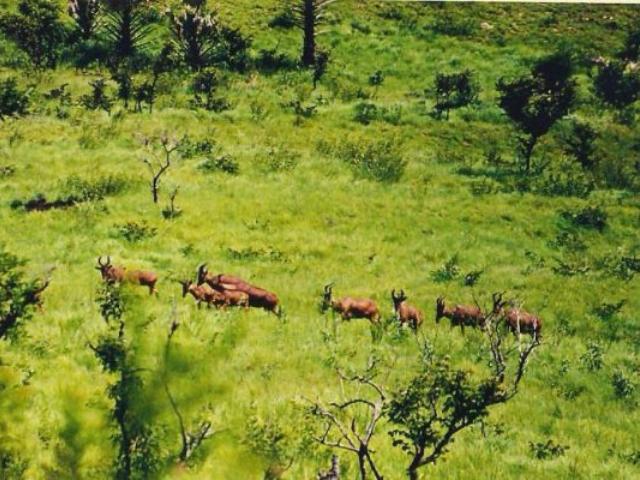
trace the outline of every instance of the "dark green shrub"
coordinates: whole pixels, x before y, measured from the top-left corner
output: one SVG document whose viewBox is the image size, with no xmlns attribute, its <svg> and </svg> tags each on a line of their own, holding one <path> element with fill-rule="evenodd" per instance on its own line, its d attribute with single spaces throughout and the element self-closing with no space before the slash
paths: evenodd
<svg viewBox="0 0 640 480">
<path fill-rule="evenodd" d="M 626 108 L 636 101 L 640 95 L 640 75 L 636 72 L 626 70 L 626 64 L 619 61 L 610 61 L 599 67 L 597 74 L 594 79 L 594 88 L 596 96 L 600 99 L 602 103 L 618 110 L 622 110 Z"/>
<path fill-rule="evenodd" d="M 0 30 L 22 50 L 26 53 L 35 69 L 51 68 L 55 67 L 59 59 L 60 54 L 66 35 L 65 27 L 59 18 L 59 9 L 57 3 L 49 0 L 20 0 L 18 4 L 18 14 L 8 13 L 0 15 Z"/>
<path fill-rule="evenodd" d="M 548 441 L 543 443 L 539 442 L 534 443 L 529 441 L 529 448 L 531 453 L 536 459 L 543 460 L 547 459 L 556 458 L 564 455 L 569 448 L 569 447 L 564 445 L 556 444 L 553 440 L 549 439 Z"/>
<path fill-rule="evenodd" d="M 81 178 L 77 175 L 73 175 L 65 180 L 62 185 L 62 189 L 66 198 L 72 198 L 78 201 L 91 201 L 100 200 L 105 197 L 119 194 L 126 188 L 127 182 L 124 178 L 112 175 L 95 179 L 88 180 Z"/>
<path fill-rule="evenodd" d="M 595 148 L 595 141 L 598 137 L 597 132 L 589 124 L 574 120 L 570 125 L 570 128 L 564 138 L 564 146 L 565 152 L 573 157 L 584 169 L 591 170 L 595 165 L 597 160 L 595 157 L 596 146 Z"/>
<path fill-rule="evenodd" d="M 80 37 L 86 40 L 90 39 L 93 35 L 96 29 L 101 6 L 100 0 L 69 0 L 67 10 L 69 15 L 73 20 Z"/>
<path fill-rule="evenodd" d="M 458 277 L 461 273 L 459 265 L 459 258 L 457 254 L 456 254 L 451 257 L 439 268 L 431 272 L 431 278 L 436 282 L 445 282 L 450 281 Z"/>
<path fill-rule="evenodd" d="M 602 346 L 598 342 L 590 341 L 587 345 L 587 349 L 585 353 L 580 357 L 580 361 L 585 369 L 589 371 L 596 371 L 601 369 L 604 365 L 604 351 Z"/>
<path fill-rule="evenodd" d="M 351 141 L 347 140 L 334 147 L 330 146 L 328 147 L 332 155 L 334 155 L 349 164 L 355 173 L 369 179 L 387 183 L 391 183 L 399 181 L 402 177 L 406 166 L 406 162 L 401 155 L 399 151 L 399 146 L 395 140 L 380 140 L 376 141 L 361 139 L 362 140 Z"/>
<path fill-rule="evenodd" d="M 434 91 L 435 103 L 434 110 L 437 117 L 440 118 L 444 112 L 448 120 L 450 110 L 469 105 L 477 101 L 479 91 L 479 87 L 470 70 L 465 70 L 461 72 L 447 74 L 439 73 L 435 76 L 433 93 Z"/>
<path fill-rule="evenodd" d="M 0 81 L 0 121 L 1 121 L 10 116 L 20 116 L 28 114 L 29 100 L 29 91 L 23 91 L 18 88 L 16 79 L 12 77 Z"/>
<path fill-rule="evenodd" d="M 354 107 L 354 120 L 365 125 L 367 125 L 378 118 L 379 114 L 377 106 L 373 103 L 369 102 L 359 102 Z"/>
<path fill-rule="evenodd" d="M 575 233 L 570 231 L 562 231 L 552 240 L 548 242 L 548 245 L 553 248 L 560 249 L 564 249 L 569 252 L 580 252 L 586 250 L 587 246 L 583 240 Z"/>
<path fill-rule="evenodd" d="M 90 110 L 97 110 L 101 109 L 110 114 L 113 101 L 107 92 L 107 84 L 105 78 L 99 78 L 90 82 L 91 89 L 91 93 L 82 96 L 80 99 L 81 104 L 86 108 Z"/>
<path fill-rule="evenodd" d="M 208 139 L 192 140 L 187 136 L 185 136 L 179 148 L 180 153 L 183 158 L 191 158 L 211 155 L 218 148 L 214 141 Z"/>
<path fill-rule="evenodd" d="M 611 382 L 614 390 L 614 394 L 616 398 L 621 399 L 628 399 L 634 394 L 635 390 L 635 386 L 632 381 L 628 378 L 622 370 L 616 370 L 612 376 Z"/>
<path fill-rule="evenodd" d="M 231 154 L 222 154 L 215 157 L 208 158 L 200 163 L 197 168 L 202 171 L 208 173 L 217 172 L 221 172 L 236 176 L 239 172 L 239 164 Z"/>
<path fill-rule="evenodd" d="M 608 303 L 606 302 L 596 306 L 593 310 L 593 312 L 596 316 L 602 320 L 609 320 L 620 311 L 627 301 L 624 299 L 616 303 Z"/>
<path fill-rule="evenodd" d="M 448 12 L 437 16 L 431 26 L 432 31 L 435 33 L 449 36 L 466 37 L 473 35 L 476 30 L 476 25 L 472 18 L 468 17 L 462 18 L 458 18 Z"/>
<path fill-rule="evenodd" d="M 636 273 L 640 273 L 640 258 L 634 255 L 622 254 L 617 253 L 615 254 L 607 255 L 597 261 L 597 266 L 607 274 L 613 276 L 617 277 L 623 280 L 630 281 L 634 277 Z"/>
<path fill-rule="evenodd" d="M 464 286 L 473 286 L 477 283 L 481 276 L 484 272 L 484 270 L 476 270 L 468 273 L 464 275 L 464 283 L 463 281 Z"/>
<path fill-rule="evenodd" d="M 120 236 L 129 242 L 133 243 L 141 241 L 141 240 L 155 236 L 157 232 L 157 228 L 148 226 L 145 222 L 140 223 L 132 222 L 128 222 L 121 225 L 116 225 L 118 234 Z"/>
<path fill-rule="evenodd" d="M 597 206 L 589 206 L 576 211 L 565 210 L 561 213 L 561 217 L 572 224 L 573 226 L 590 229 L 594 229 L 598 231 L 603 231 L 607 224 L 607 213 L 601 208 Z"/>
</svg>

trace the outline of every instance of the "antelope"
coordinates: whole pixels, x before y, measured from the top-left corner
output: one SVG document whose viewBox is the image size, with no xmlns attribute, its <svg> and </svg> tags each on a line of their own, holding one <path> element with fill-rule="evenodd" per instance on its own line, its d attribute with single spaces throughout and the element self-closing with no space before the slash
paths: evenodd
<svg viewBox="0 0 640 480">
<path fill-rule="evenodd" d="M 494 308 L 494 312 L 504 318 L 508 327 L 514 334 L 523 333 L 531 334 L 535 339 L 539 339 L 541 335 L 542 321 L 539 317 L 516 307 L 504 308 L 504 303 L 502 300 L 502 294 L 493 293 Z"/>
<path fill-rule="evenodd" d="M 463 305 L 456 305 L 452 308 L 445 305 L 444 297 L 438 297 L 436 304 L 436 323 L 438 323 L 443 316 L 451 320 L 451 327 L 460 326 L 463 333 L 465 326 L 484 328 L 485 322 L 485 317 L 479 306 Z"/>
<path fill-rule="evenodd" d="M 155 293 L 157 296 L 157 291 L 155 287 L 158 277 L 156 273 L 150 271 L 134 270 L 129 271 L 124 267 L 112 266 L 110 256 L 107 256 L 107 262 L 102 264 L 102 256 L 97 259 L 98 264 L 95 268 L 101 272 L 102 279 L 107 282 L 112 283 L 116 282 L 121 283 L 133 283 L 148 287 L 150 295 Z"/>
<path fill-rule="evenodd" d="M 400 290 L 400 295 L 396 295 L 395 289 L 391 291 L 391 296 L 395 314 L 401 325 L 408 324 L 412 329 L 417 330 L 423 322 L 423 315 L 420 310 L 406 303 L 407 298 L 403 290 Z"/>
<path fill-rule="evenodd" d="M 235 295 L 231 292 L 238 292 L 245 293 L 248 297 L 248 303 L 250 307 L 260 308 L 273 313 L 278 317 L 282 313 L 277 295 L 262 288 L 252 285 L 238 277 L 223 274 L 213 275 L 208 272 L 206 264 L 199 265 L 197 273 L 197 284 L 200 285 L 206 283 L 215 290 L 223 292 L 227 295 Z"/>
<path fill-rule="evenodd" d="M 183 288 L 182 294 L 184 299 L 188 292 L 194 297 L 199 309 L 201 302 L 205 302 L 208 306 L 213 305 L 217 308 L 233 306 L 239 306 L 248 308 L 249 304 L 249 298 L 246 293 L 239 291 L 219 291 L 214 289 L 207 284 L 199 285 L 189 280 L 179 281 Z"/>
<path fill-rule="evenodd" d="M 323 312 L 329 309 L 340 314 L 343 320 L 350 320 L 353 318 L 366 318 L 374 324 L 378 324 L 380 320 L 380 314 L 376 303 L 370 299 L 355 299 L 348 297 L 344 297 L 338 300 L 332 300 L 332 284 L 329 284 L 324 287 L 323 299 L 321 308 Z"/>
</svg>

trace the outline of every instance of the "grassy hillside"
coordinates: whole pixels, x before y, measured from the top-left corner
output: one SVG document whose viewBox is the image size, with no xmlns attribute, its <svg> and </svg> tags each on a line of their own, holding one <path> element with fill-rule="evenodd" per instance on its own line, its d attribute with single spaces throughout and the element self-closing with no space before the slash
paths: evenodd
<svg viewBox="0 0 640 480">
<path fill-rule="evenodd" d="M 380 381 L 392 392 L 416 372 L 421 357 L 417 339 L 427 338 L 437 355 L 449 355 L 453 363 L 479 373 L 487 370 L 482 333 L 448 328 L 448 321 L 434 324 L 435 299 L 441 295 L 456 303 L 488 302 L 492 292 L 504 291 L 544 319 L 544 344 L 535 351 L 517 397 L 491 411 L 484 434 L 476 425 L 460 435 L 443 461 L 426 469 L 424 478 L 622 479 L 640 477 L 638 392 L 619 399 L 612 381 L 617 372 L 640 388 L 640 277 L 625 269 L 623 258 L 639 258 L 640 205 L 637 170 L 616 189 L 602 180 L 586 198 L 548 194 L 563 178 L 583 175 L 562 150 L 563 120 L 537 146 L 535 161 L 551 165 L 523 192 L 513 171 L 515 131 L 497 104 L 496 80 L 525 73 L 534 59 L 565 46 L 581 54 L 611 56 L 622 47 L 626 29 L 640 19 L 638 7 L 581 5 L 410 5 L 348 1 L 334 4 L 321 45 L 332 52 L 328 71 L 313 92 L 310 73 L 299 69 L 226 73 L 219 92 L 232 106 L 219 114 L 191 107 L 190 75 L 171 72 L 160 79 L 160 94 L 153 113 L 127 111 L 118 102 L 111 113 L 87 110 L 77 103 L 99 72 L 79 72 L 67 65 L 40 74 L 20 67 L 15 47 L 2 41 L 0 77 L 17 76 L 21 87 L 33 86 L 30 116 L 0 122 L 0 240 L 5 250 L 26 260 L 25 275 L 38 278 L 55 266 L 42 310 L 26 321 L 14 340 L 0 342 L 0 478 L 111 478 L 116 454 L 113 402 L 106 393 L 116 376 L 104 372 L 90 347 L 108 330 L 96 302 L 101 283 L 95 264 L 98 255 L 110 255 L 114 263 L 154 270 L 160 275 L 158 299 L 135 287 L 124 287 L 126 333 L 144 384 L 136 413 L 152 430 L 159 463 L 157 478 L 263 478 L 270 459 L 255 443 L 270 444 L 260 425 L 283 430 L 282 448 L 295 459 L 283 478 L 311 479 L 328 466 L 331 452 L 309 440 L 314 423 L 304 413 L 309 400 L 347 398 L 334 367 L 362 369 L 372 357 L 379 359 Z M 264 312 L 197 309 L 191 298 L 183 299 L 176 279 L 192 274 L 203 260 L 212 272 L 234 273 L 278 293 L 285 313 L 281 319 Z M 339 324 L 334 337 L 331 316 L 317 312 L 321 291 L 332 280 L 337 295 L 372 297 L 387 318 L 391 316 L 390 289 L 402 288 L 427 317 L 418 337 L 391 324 L 377 341 L 365 319 Z M 590 122 L 598 131 L 599 177 L 640 160 L 638 126 L 618 123 L 613 112 L 597 107 L 586 67 L 578 69 L 579 102 L 570 116 Z M 281 8 L 278 1 L 220 3 L 221 17 L 253 38 L 252 58 L 271 48 L 295 61 L 302 43 L 298 30 L 266 27 Z M 186 467 L 176 467 L 172 459 L 179 448 L 178 426 L 163 386 L 165 340 L 174 309 L 181 324 L 174 337 L 166 374 L 176 400 L 188 422 L 209 417 L 217 434 L 205 442 Z M 473 70 L 481 89 L 479 104 L 452 112 L 449 121 L 432 118 L 433 100 L 423 96 L 437 72 L 467 69 Z M 388 183 L 368 179 L 337 156 L 334 148 L 348 142 L 364 145 L 384 139 L 391 143 L 393 154 L 407 162 L 401 181 Z M 144 158 L 154 158 L 139 139 L 164 133 L 212 145 L 212 152 L 190 154 L 184 147 L 163 179 L 159 205 L 152 204 Z M 96 182 L 110 178 L 122 187 L 113 195 L 65 209 L 29 213 L 9 205 L 42 192 L 49 200 L 66 194 L 81 180 Z M 391 427 L 383 421 L 372 444 L 386 479 L 404 478 L 407 459 L 386 434 Z M 576 212 L 593 205 L 607 213 L 604 230 L 574 227 L 562 212 Z M 354 120 L 354 108 L 366 97 L 388 116 L 365 125 Z M 550 440 L 569 449 L 558 458 L 536 459 L 529 444 Z M 238 163 L 238 174 L 204 171 L 201 163 L 226 154 Z M 66 82 L 73 101 L 56 116 L 57 102 L 44 94 Z M 167 220 L 161 214 L 175 185 L 181 216 Z M 358 478 L 355 458 L 340 454 L 344 478 Z M 433 274 L 454 258 L 459 270 L 447 281 Z M 139 239 L 128 240 L 122 229 L 130 222 L 148 229 Z M 297 99 L 317 112 L 308 118 L 298 117 L 289 105 Z M 463 28 L 463 34 L 447 35 L 434 26 L 443 22 Z M 624 300 L 623 307 L 609 318 L 597 308 Z M 465 273 L 483 270 L 475 287 L 463 286 Z M 377 91 L 367 81 L 379 69 L 385 80 Z M 601 368 L 589 369 L 589 359 L 604 354 Z M 507 166 L 487 162 L 489 155 L 500 156 Z"/>
</svg>

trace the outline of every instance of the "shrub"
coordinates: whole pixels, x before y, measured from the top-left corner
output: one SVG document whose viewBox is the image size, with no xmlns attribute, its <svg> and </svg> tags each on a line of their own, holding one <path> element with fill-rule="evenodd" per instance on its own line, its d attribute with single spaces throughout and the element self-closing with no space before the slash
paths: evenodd
<svg viewBox="0 0 640 480">
<path fill-rule="evenodd" d="M 111 97 L 107 94 L 107 86 L 105 78 L 99 78 L 89 82 L 92 89 L 91 94 L 83 95 L 80 99 L 81 104 L 86 108 L 90 110 L 97 110 L 101 109 L 110 114 L 113 101 Z"/>
<path fill-rule="evenodd" d="M 593 177 L 589 174 L 569 168 L 562 169 L 560 164 L 558 167 L 547 171 L 542 175 L 531 180 L 523 179 L 524 184 L 520 185 L 520 189 L 525 191 L 530 190 L 540 195 L 553 196 L 559 196 L 585 198 L 595 189 L 595 183 Z"/>
<path fill-rule="evenodd" d="M 470 70 L 465 70 L 461 72 L 448 74 L 438 73 L 435 78 L 434 87 L 435 104 L 434 109 L 437 117 L 441 117 L 445 111 L 448 120 L 450 110 L 462 107 L 468 105 L 477 101 L 479 89 Z"/>
<path fill-rule="evenodd" d="M 587 345 L 587 349 L 585 353 L 580 357 L 580 361 L 584 367 L 589 371 L 595 371 L 599 370 L 603 367 L 604 363 L 604 354 L 602 346 L 598 342 L 590 341 Z"/>
<path fill-rule="evenodd" d="M 334 148 L 328 147 L 332 154 L 349 164 L 355 173 L 369 179 L 385 183 L 391 183 L 399 181 L 404 173 L 406 162 L 402 157 L 399 151 L 399 146 L 395 140 L 388 139 L 375 141 L 369 140 L 345 141 Z"/>
<path fill-rule="evenodd" d="M 634 394 L 635 390 L 635 386 L 629 378 L 625 374 L 622 370 L 616 370 L 612 376 L 611 382 L 614 390 L 614 394 L 616 398 L 621 399 L 625 399 L 629 398 Z"/>
<path fill-rule="evenodd" d="M 548 244 L 550 247 L 558 249 L 562 248 L 570 252 L 580 252 L 586 250 L 587 246 L 582 239 L 579 238 L 574 232 L 568 231 L 563 231 L 556 235 L 554 240 L 549 241 Z"/>
<path fill-rule="evenodd" d="M 594 89 L 596 96 L 600 99 L 602 103 L 615 109 L 622 110 L 629 106 L 639 98 L 640 94 L 640 75 L 636 72 L 626 70 L 626 64 L 619 61 L 611 61 L 599 67 L 596 77 L 594 79 Z"/>
<path fill-rule="evenodd" d="M 207 173 L 218 172 L 222 172 L 233 175 L 237 175 L 239 172 L 239 165 L 235 158 L 229 154 L 222 154 L 215 157 L 208 158 L 199 164 L 197 168 L 202 171 Z"/>
<path fill-rule="evenodd" d="M 73 175 L 65 180 L 62 185 L 62 189 L 67 198 L 72 198 L 78 201 L 91 201 L 100 200 L 107 196 L 116 195 L 124 190 L 127 184 L 124 178 L 112 175 L 91 180 L 83 179 L 76 175 Z"/>
<path fill-rule="evenodd" d="M 55 1 L 43 0 L 19 0 L 17 14 L 6 13 L 0 16 L 0 30 L 22 50 L 26 53 L 35 69 L 51 68 L 55 67 L 59 59 L 61 48 L 66 36 L 66 32 L 63 24 L 59 19 L 59 9 Z"/>
<path fill-rule="evenodd" d="M 627 301 L 624 299 L 616 303 L 602 303 L 594 308 L 593 312 L 596 316 L 602 320 L 609 320 L 620 311 Z"/>
<path fill-rule="evenodd" d="M 190 158 L 212 154 L 217 147 L 216 143 L 213 141 L 208 139 L 192 140 L 187 136 L 185 136 L 179 148 L 180 153 L 183 158 Z"/>
<path fill-rule="evenodd" d="M 263 152 L 259 153 L 256 158 L 259 168 L 267 172 L 286 172 L 295 169 L 298 164 L 300 158 L 300 154 L 287 148 L 284 144 L 278 145 L 268 145 Z"/>
<path fill-rule="evenodd" d="M 141 241 L 141 240 L 155 236 L 157 232 L 156 228 L 148 226 L 145 222 L 140 223 L 132 222 L 128 222 L 121 225 L 116 225 L 117 229 L 119 235 L 129 242 L 133 243 Z"/>
<path fill-rule="evenodd" d="M 530 451 L 535 458 L 541 460 L 555 458 L 563 456 L 570 447 L 563 445 L 557 444 L 552 440 L 550 439 L 545 442 L 535 442 L 537 443 L 530 442 L 529 447 Z"/>
<path fill-rule="evenodd" d="M 607 274 L 617 277 L 623 280 L 630 281 L 634 277 L 636 273 L 640 273 L 640 258 L 632 255 L 616 253 L 605 256 L 597 261 L 597 266 Z"/>
<path fill-rule="evenodd" d="M 476 28 L 473 19 L 467 18 L 459 19 L 448 13 L 444 13 L 436 17 L 434 22 L 431 27 L 431 28 L 434 33 L 450 36 L 456 36 L 465 37 L 470 36 L 475 32 Z"/>
<path fill-rule="evenodd" d="M 369 102 L 359 102 L 354 107 L 354 120 L 365 125 L 367 125 L 378 118 L 379 114 L 377 106 L 373 103 Z"/>
<path fill-rule="evenodd" d="M 459 258 L 457 254 L 456 254 L 451 257 L 439 268 L 431 272 L 432 279 L 436 282 L 445 282 L 450 281 L 456 278 L 460 275 Z"/>
<path fill-rule="evenodd" d="M 28 114 L 29 100 L 29 95 L 27 91 L 22 91 L 18 88 L 16 79 L 12 77 L 0 81 L 0 121 L 3 121 L 6 117 L 13 116 L 20 116 Z"/>
<path fill-rule="evenodd" d="M 474 286 L 484 272 L 484 270 L 475 270 L 465 274 L 464 279 L 464 286 Z"/>
<path fill-rule="evenodd" d="M 598 206 L 589 206 L 577 211 L 564 210 L 561 214 L 562 218 L 568 221 L 574 226 L 578 227 L 603 231 L 607 224 L 607 213 Z"/>
<path fill-rule="evenodd" d="M 595 145 L 594 143 L 598 136 L 596 131 L 589 124 L 578 121 L 573 121 L 570 125 L 570 129 L 563 140 L 565 152 L 575 158 L 584 169 L 591 170 L 596 165 L 595 150 Z"/>
</svg>

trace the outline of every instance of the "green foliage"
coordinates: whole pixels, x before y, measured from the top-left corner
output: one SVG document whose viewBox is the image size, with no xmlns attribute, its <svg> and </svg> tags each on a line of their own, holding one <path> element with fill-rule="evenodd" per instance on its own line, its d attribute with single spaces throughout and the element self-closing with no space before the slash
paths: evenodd
<svg viewBox="0 0 640 480">
<path fill-rule="evenodd" d="M 587 170 L 592 170 L 595 166 L 597 160 L 595 156 L 596 148 L 594 142 L 598 137 L 598 133 L 594 130 L 592 126 L 587 123 L 574 120 L 570 125 L 570 129 L 564 140 L 565 144 L 565 151 L 570 155 L 575 158 L 582 167 Z"/>
<path fill-rule="evenodd" d="M 69 15 L 73 20 L 78 33 L 85 40 L 90 39 L 94 34 L 98 24 L 100 9 L 101 11 L 101 0 L 69 0 L 67 10 Z"/>
<path fill-rule="evenodd" d="M 600 370 L 604 365 L 604 350 L 600 343 L 594 341 L 590 341 L 587 345 L 587 349 L 585 353 L 580 357 L 580 361 L 584 368 L 591 372 Z"/>
<path fill-rule="evenodd" d="M 545 442 L 529 442 L 529 448 L 531 453 L 535 458 L 539 460 L 543 460 L 557 458 L 564 455 L 569 448 L 569 446 L 563 445 L 556 443 L 551 439 L 550 439 Z"/>
<path fill-rule="evenodd" d="M 392 139 L 373 141 L 365 138 L 356 140 L 345 140 L 334 146 L 320 143 L 319 148 L 339 158 L 351 166 L 354 173 L 365 178 L 384 183 L 392 183 L 397 182 L 402 178 L 407 162 L 402 158 L 398 142 Z"/>
<path fill-rule="evenodd" d="M 185 4 L 180 12 L 176 14 L 169 8 L 166 13 L 170 23 L 173 40 L 185 63 L 193 72 L 211 64 L 214 51 L 217 47 L 220 40 L 220 25 L 216 14 L 205 10 L 204 2 L 200 2 L 194 6 Z"/>
<path fill-rule="evenodd" d="M 111 64 L 118 67 L 127 59 L 131 60 L 148 46 L 151 29 L 146 14 L 149 7 L 144 0 L 104 0 L 105 18 L 104 33 L 109 45 L 112 55 Z"/>
<path fill-rule="evenodd" d="M 299 153 L 290 149 L 284 144 L 269 144 L 257 155 L 256 160 L 259 169 L 268 173 L 287 172 L 291 171 L 297 167 L 300 157 Z"/>
<path fill-rule="evenodd" d="M 119 321 L 124 313 L 124 300 L 118 284 L 111 282 L 103 282 L 98 292 L 96 299 L 100 309 L 100 314 L 107 324 L 112 320 L 115 321 Z M 106 362 L 110 362 L 106 355 L 98 354 L 106 366 Z M 109 363 L 107 370 L 114 371 L 116 367 L 112 367 Z M 115 357 L 117 362 L 118 355 L 116 354 Z"/>
<path fill-rule="evenodd" d="M 221 172 L 236 176 L 239 172 L 239 164 L 231 154 L 222 154 L 214 157 L 210 157 L 199 163 L 197 168 L 202 171 L 208 173 L 217 172 Z"/>
<path fill-rule="evenodd" d="M 538 60 L 534 65 L 530 74 L 511 81 L 500 79 L 497 84 L 497 88 L 500 95 L 499 105 L 524 135 L 519 141 L 525 169 L 528 173 L 530 169 L 530 160 L 533 149 L 539 138 L 546 134 L 556 122 L 567 114 L 575 101 L 576 93 L 576 85 L 572 77 L 573 69 L 572 60 L 569 54 L 564 52 L 560 52 Z"/>
<path fill-rule="evenodd" d="M 600 232 L 604 230 L 607 225 L 608 214 L 600 206 L 588 206 L 576 211 L 566 210 L 561 213 L 561 217 L 569 222 L 574 226 L 577 227 L 589 229 L 594 229 Z"/>
<path fill-rule="evenodd" d="M 635 385 L 622 370 L 615 370 L 612 376 L 611 382 L 614 390 L 614 394 L 616 398 L 621 399 L 627 399 L 632 397 L 635 391 Z"/>
<path fill-rule="evenodd" d="M 611 61 L 600 67 L 594 80 L 594 91 L 598 98 L 606 105 L 619 110 L 625 109 L 638 99 L 640 95 L 640 74 L 633 71 L 627 71 L 625 63 L 618 61 Z"/>
<path fill-rule="evenodd" d="M 0 121 L 4 120 L 6 117 L 26 115 L 28 113 L 29 103 L 29 96 L 27 91 L 21 91 L 18 87 L 16 79 L 12 77 L 10 77 L 0 81 Z"/>
<path fill-rule="evenodd" d="M 626 303 L 625 299 L 615 303 L 609 303 L 605 302 L 598 305 L 593 309 L 593 313 L 599 318 L 605 321 L 611 320 L 615 315 L 619 313 L 622 308 Z"/>
<path fill-rule="evenodd" d="M 121 176 L 111 175 L 90 179 L 86 179 L 82 178 L 77 175 L 72 175 L 62 182 L 62 190 L 64 193 L 64 198 L 72 198 L 77 202 L 95 201 L 104 199 L 105 197 L 117 195 L 125 189 L 128 183 L 126 179 Z"/>
<path fill-rule="evenodd" d="M 439 282 L 447 282 L 453 280 L 459 276 L 461 272 L 459 265 L 459 256 L 456 254 L 451 257 L 439 268 L 431 272 L 431 277 L 434 281 Z"/>
<path fill-rule="evenodd" d="M 215 92 L 219 84 L 219 75 L 216 69 L 210 68 L 206 68 L 194 75 L 193 80 L 192 87 L 194 94 L 194 99 L 193 104 L 197 107 L 212 111 L 221 112 L 231 107 L 224 97 L 216 97 Z"/>
<path fill-rule="evenodd" d="M 113 101 L 107 92 L 107 84 L 105 78 L 98 78 L 90 82 L 91 90 L 90 94 L 83 95 L 80 99 L 81 104 L 86 108 L 90 110 L 103 110 L 110 114 Z"/>
<path fill-rule="evenodd" d="M 22 269 L 26 262 L 0 247 L 0 340 L 15 335 L 16 331 L 24 321 L 29 319 L 32 313 L 32 308 L 39 303 L 41 288 L 36 281 L 25 281 Z"/>
<path fill-rule="evenodd" d="M 117 227 L 118 234 L 123 238 L 129 242 L 134 243 L 150 238 L 156 235 L 157 231 L 155 227 L 148 226 L 145 222 L 139 223 L 130 221 L 118 226 Z"/>
<path fill-rule="evenodd" d="M 450 110 L 469 105 L 477 101 L 479 90 L 478 84 L 474 79 L 473 73 L 469 70 L 463 70 L 465 71 L 448 74 L 438 73 L 434 79 L 435 114 L 439 119 L 445 111 L 448 120 Z"/>
<path fill-rule="evenodd" d="M 59 19 L 59 9 L 56 3 L 49 0 L 20 0 L 18 4 L 18 14 L 7 13 L 0 15 L 0 30 L 22 50 L 26 53 L 35 69 L 53 68 L 57 65 L 66 33 L 64 26 Z"/>
<path fill-rule="evenodd" d="M 467 37 L 473 35 L 476 29 L 475 23 L 469 18 L 460 18 L 445 11 L 444 13 L 437 15 L 431 27 L 434 33 L 456 37 Z"/>
</svg>

